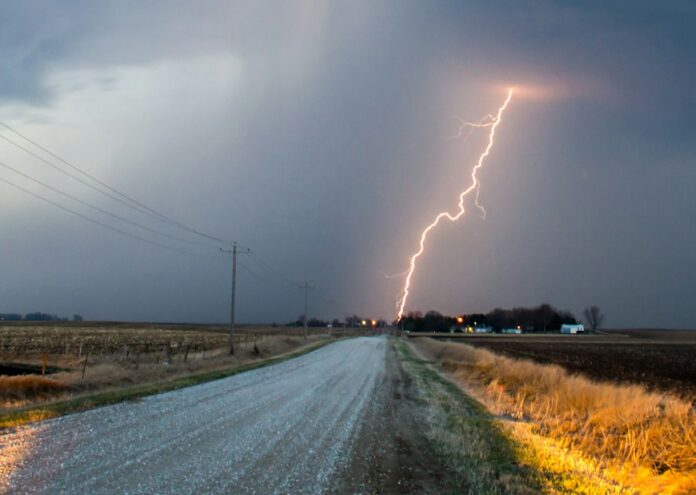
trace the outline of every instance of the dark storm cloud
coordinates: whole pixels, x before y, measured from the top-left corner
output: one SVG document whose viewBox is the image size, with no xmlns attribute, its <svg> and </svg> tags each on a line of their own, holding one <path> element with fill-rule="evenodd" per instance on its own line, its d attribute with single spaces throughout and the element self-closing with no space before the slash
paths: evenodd
<svg viewBox="0 0 696 495">
<path fill-rule="evenodd" d="M 37 133 L 46 144 L 137 197 L 186 222 L 243 242 L 294 281 L 307 278 L 318 285 L 314 301 L 318 314 L 342 316 L 349 311 L 390 317 L 400 280 L 384 280 L 379 271 L 401 271 L 432 213 L 451 206 L 481 141 L 475 135 L 466 144 L 442 139 L 452 132 L 453 117 L 478 118 L 499 105 L 501 83 L 536 89 L 536 98 L 514 100 L 483 178 L 482 197 L 491 212 L 485 223 L 474 215 L 437 233 L 418 269 L 409 308 L 455 312 L 546 301 L 578 312 L 585 305 L 599 303 L 611 325 L 694 326 L 696 315 L 687 296 L 696 268 L 691 258 L 696 239 L 690 220 L 696 212 L 692 196 L 694 151 L 695 9 L 690 2 L 509 2 L 168 2 L 164 3 L 20 2 L 0 6 L 0 119 Z M 16 194 L 1 202 L 4 258 L 11 260 L 0 295 L 4 311 L 40 309 L 66 314 L 77 311 L 96 318 L 222 321 L 225 317 L 229 280 L 227 263 L 175 255 L 110 234 Z M 301 312 L 301 291 L 248 258 L 241 272 L 240 316 L 252 321 L 289 320 Z M 29 169 L 46 180 L 58 180 L 39 167 Z M 61 181 L 60 185 L 99 202 L 90 194 Z M 3 144 L 2 157 L 22 161 Z"/>
</svg>

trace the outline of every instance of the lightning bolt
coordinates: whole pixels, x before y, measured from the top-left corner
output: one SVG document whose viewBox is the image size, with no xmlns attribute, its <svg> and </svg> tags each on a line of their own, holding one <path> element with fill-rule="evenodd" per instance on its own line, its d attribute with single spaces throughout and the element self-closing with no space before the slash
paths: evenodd
<svg viewBox="0 0 696 495">
<path fill-rule="evenodd" d="M 459 198 L 458 209 L 455 214 L 451 214 L 447 211 L 440 212 L 431 223 L 422 231 L 418 251 L 410 257 L 409 268 L 406 272 L 406 277 L 402 292 L 402 296 L 397 303 L 397 321 L 404 316 L 404 309 L 408 299 L 411 282 L 418 258 L 424 253 L 425 243 L 430 232 L 444 219 L 454 222 L 463 216 L 466 211 L 464 205 L 465 198 L 473 191 L 475 195 L 475 204 L 482 212 L 485 219 L 486 210 L 479 203 L 480 182 L 477 177 L 477 173 L 490 153 L 494 143 L 495 132 L 512 97 L 513 89 L 509 87 L 506 98 L 494 116 L 489 115 L 477 123 L 463 122 L 459 129 L 459 136 L 465 127 L 481 127 L 490 128 L 487 145 L 471 172 L 472 183 L 460 193 Z"/>
</svg>

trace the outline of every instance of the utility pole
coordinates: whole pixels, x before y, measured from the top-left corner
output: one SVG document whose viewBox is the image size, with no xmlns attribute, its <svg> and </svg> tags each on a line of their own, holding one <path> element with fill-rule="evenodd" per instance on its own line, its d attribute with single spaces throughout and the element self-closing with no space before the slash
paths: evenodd
<svg viewBox="0 0 696 495">
<path fill-rule="evenodd" d="M 308 331 L 307 327 L 308 313 L 308 305 L 309 291 L 315 287 L 309 285 L 307 281 L 299 288 L 304 290 L 304 330 L 304 340 L 307 341 L 307 333 Z"/>
<path fill-rule="evenodd" d="M 230 354 L 234 354 L 234 344 L 235 322 L 235 311 L 236 289 L 236 277 L 237 255 L 240 254 L 245 254 L 251 251 L 247 250 L 240 252 L 236 242 L 234 242 L 232 250 L 225 250 L 221 248 L 220 251 L 228 254 L 232 254 L 232 285 L 231 294 L 230 317 L 229 331 L 230 345 Z"/>
</svg>

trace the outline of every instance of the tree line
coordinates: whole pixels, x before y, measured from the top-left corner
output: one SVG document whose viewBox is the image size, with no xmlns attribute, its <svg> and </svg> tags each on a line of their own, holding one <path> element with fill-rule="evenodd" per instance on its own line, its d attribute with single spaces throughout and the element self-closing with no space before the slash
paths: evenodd
<svg viewBox="0 0 696 495">
<path fill-rule="evenodd" d="M 47 313 L 39 312 L 32 312 L 24 315 L 24 316 L 18 313 L 0 313 L 0 321 L 70 321 L 70 319 Z M 82 321 L 83 317 L 78 314 L 74 314 L 71 321 Z"/>
<path fill-rule="evenodd" d="M 435 311 L 429 311 L 424 314 L 417 311 L 408 313 L 399 324 L 406 330 L 417 332 L 424 331 L 447 332 L 453 327 L 459 326 L 486 327 L 491 327 L 494 332 L 509 328 L 519 328 L 523 330 L 535 332 L 558 331 L 563 324 L 575 324 L 579 322 L 570 311 L 557 309 L 549 304 L 542 304 L 533 308 L 517 307 L 509 309 L 497 308 L 487 313 L 478 313 L 454 316 L 447 316 Z"/>
</svg>

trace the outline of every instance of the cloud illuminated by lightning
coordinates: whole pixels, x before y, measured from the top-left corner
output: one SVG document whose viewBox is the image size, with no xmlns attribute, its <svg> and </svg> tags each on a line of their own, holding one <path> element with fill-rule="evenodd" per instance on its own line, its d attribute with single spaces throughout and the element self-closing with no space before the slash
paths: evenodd
<svg viewBox="0 0 696 495">
<path fill-rule="evenodd" d="M 465 127 L 485 127 L 490 129 L 487 146 L 479 158 L 471 173 L 472 184 L 460 193 L 457 213 L 453 214 L 445 211 L 439 213 L 431 224 L 426 227 L 421 234 L 418 251 L 410 258 L 409 268 L 406 272 L 406 277 L 402 291 L 402 295 L 397 304 L 397 320 L 401 319 L 404 314 L 404 309 L 408 299 L 412 276 L 415 270 L 417 259 L 424 253 L 426 239 L 429 233 L 445 218 L 452 222 L 456 221 L 464 215 L 466 211 L 464 205 L 465 198 L 473 191 L 475 195 L 475 204 L 482 212 L 485 219 L 486 210 L 479 204 L 480 183 L 477 177 L 477 173 L 490 153 L 494 143 L 495 132 L 512 97 L 513 89 L 509 88 L 504 102 L 498 110 L 495 116 L 488 116 L 476 123 L 470 123 L 463 121 L 459 129 L 459 136 Z"/>
<path fill-rule="evenodd" d="M 408 274 L 408 270 L 406 270 L 402 272 L 393 274 L 389 274 L 381 270 L 378 272 L 383 275 L 385 279 L 391 279 L 400 278 L 405 276 Z"/>
</svg>

